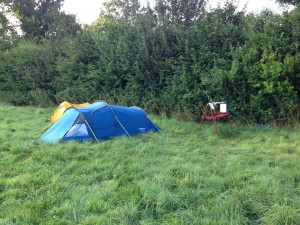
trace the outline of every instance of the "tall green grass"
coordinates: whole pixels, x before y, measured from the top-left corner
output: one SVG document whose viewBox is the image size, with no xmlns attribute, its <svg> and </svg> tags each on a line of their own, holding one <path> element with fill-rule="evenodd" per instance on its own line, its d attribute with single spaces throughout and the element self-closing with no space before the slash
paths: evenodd
<svg viewBox="0 0 300 225">
<path fill-rule="evenodd" d="M 144 224 L 296 224 L 300 224 L 300 129 L 277 129 L 273 132 L 259 127 L 242 126 L 235 122 L 231 131 L 229 124 L 218 123 L 221 136 L 217 137 L 212 124 L 206 122 L 201 131 L 197 123 L 185 122 L 159 117 L 150 116 L 162 129 L 162 133 L 150 133 L 134 137 L 133 140 L 123 137 L 97 143 L 90 142 L 80 143 L 72 142 L 52 144 L 37 141 L 49 124 L 44 122 L 54 109 L 48 108 L 15 107 L 1 104 L 0 112 L 0 224 Z"/>
</svg>

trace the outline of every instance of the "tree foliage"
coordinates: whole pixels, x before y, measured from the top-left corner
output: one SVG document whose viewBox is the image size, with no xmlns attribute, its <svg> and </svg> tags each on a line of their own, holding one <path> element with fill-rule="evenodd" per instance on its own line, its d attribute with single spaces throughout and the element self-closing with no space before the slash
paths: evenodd
<svg viewBox="0 0 300 225">
<path fill-rule="evenodd" d="M 277 0 L 277 2 L 285 4 L 288 4 L 296 6 L 298 5 L 299 6 L 300 5 L 300 1 L 298 0 Z"/>
<path fill-rule="evenodd" d="M 30 39 L 34 39 L 39 41 L 45 38 L 50 38 L 54 36 L 64 36 L 73 35 L 80 29 L 80 25 L 77 24 L 75 16 L 66 14 L 60 11 L 61 7 L 63 3 L 63 0 L 6 0 L 7 7 L 10 7 L 12 12 L 20 22 L 20 26 L 25 38 Z"/>
<path fill-rule="evenodd" d="M 176 25 L 190 26 L 194 24 L 201 15 L 204 10 L 204 9 L 206 2 L 205 0 L 157 0 L 156 2 L 156 6 L 155 8 L 157 12 L 161 17 L 162 18 L 168 20 L 171 24 Z"/>
<path fill-rule="evenodd" d="M 16 30 L 15 32 L 14 26 L 9 20 L 7 15 L 9 14 L 9 9 L 2 3 L 0 3 L 0 51 L 4 51 L 8 49 L 11 45 L 14 37 L 16 34 Z"/>
<path fill-rule="evenodd" d="M 247 14 L 239 9 L 231 2 L 227 2 L 223 8 L 219 7 L 210 11 L 205 11 L 205 1 L 197 0 L 176 1 L 157 0 L 154 7 L 140 7 L 138 0 L 114 0 L 107 2 L 96 22 L 80 31 L 76 28 L 70 29 L 77 32 L 67 32 L 63 25 L 72 24 L 76 27 L 72 20 L 64 22 L 68 18 L 58 10 L 62 1 L 36 1 L 26 0 L 28 4 L 20 6 L 24 19 L 27 6 L 32 16 L 43 8 L 38 2 L 49 3 L 47 12 L 42 14 L 49 25 L 47 29 L 35 30 L 35 26 L 25 20 L 24 26 L 28 22 L 28 30 L 24 29 L 25 33 L 22 41 L 16 46 L 0 53 L 0 91 L 14 104 L 41 104 L 68 100 L 74 102 L 91 101 L 101 99 L 111 103 L 142 106 L 149 111 L 177 116 L 183 119 L 193 119 L 200 115 L 204 105 L 209 101 L 228 100 L 232 109 L 247 117 L 260 122 L 276 121 L 282 123 L 291 122 L 291 118 L 295 119 L 299 113 L 300 81 L 300 11 L 297 7 L 291 11 L 278 15 L 266 10 L 258 14 Z M 27 39 L 29 35 L 43 37 L 44 42 L 31 42 Z M 31 4 L 36 4 L 32 13 Z"/>
</svg>

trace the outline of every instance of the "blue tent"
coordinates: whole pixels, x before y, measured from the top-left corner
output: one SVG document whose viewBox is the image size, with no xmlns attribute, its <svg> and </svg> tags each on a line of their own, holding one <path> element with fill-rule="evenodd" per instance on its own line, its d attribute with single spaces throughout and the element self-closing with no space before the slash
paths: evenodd
<svg viewBox="0 0 300 225">
<path fill-rule="evenodd" d="M 143 110 L 137 107 L 129 107 L 110 105 L 104 102 L 97 102 L 83 107 L 77 108 L 72 107 L 66 110 L 62 116 L 41 136 L 40 140 L 47 142 L 51 142 L 73 140 L 77 141 L 92 140 L 103 140 L 122 135 L 126 135 L 130 136 L 151 131 L 156 133 L 159 129 L 146 115 Z"/>
</svg>

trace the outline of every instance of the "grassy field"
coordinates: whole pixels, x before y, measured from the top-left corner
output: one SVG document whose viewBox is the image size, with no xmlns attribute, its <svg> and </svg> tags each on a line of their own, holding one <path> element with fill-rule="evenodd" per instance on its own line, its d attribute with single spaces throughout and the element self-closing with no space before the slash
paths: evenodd
<svg viewBox="0 0 300 225">
<path fill-rule="evenodd" d="M 42 143 L 37 140 L 49 124 L 44 122 L 54 109 L 16 107 L 0 104 L 0 224 L 129 224 L 237 224 L 300 224 L 300 128 L 288 129 L 277 129 L 273 132 L 262 128 L 250 126 L 242 126 L 237 122 L 231 131 L 229 124 L 219 124 L 220 136 L 215 136 L 213 125 L 207 122 L 201 131 L 198 124 L 151 116 L 152 120 L 164 129 L 162 133 L 148 134 L 131 139 L 124 137 L 117 138 L 97 144 L 92 142 L 80 143 L 73 142 L 52 144 Z"/>
</svg>

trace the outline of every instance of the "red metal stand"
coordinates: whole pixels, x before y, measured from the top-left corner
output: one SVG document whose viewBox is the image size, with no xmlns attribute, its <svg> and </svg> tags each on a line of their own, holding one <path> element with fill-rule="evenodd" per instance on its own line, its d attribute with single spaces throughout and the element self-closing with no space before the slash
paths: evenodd
<svg viewBox="0 0 300 225">
<path fill-rule="evenodd" d="M 230 119 L 230 115 L 227 108 L 225 113 L 220 112 L 220 111 L 217 113 L 215 113 L 211 106 L 212 103 L 208 103 L 205 108 L 204 110 L 204 114 L 200 117 L 202 118 L 200 124 L 200 128 L 202 128 L 202 124 L 206 118 L 208 120 L 213 120 L 214 125 L 216 132 L 217 135 L 219 135 L 218 129 L 216 124 L 216 120 L 225 118 L 229 118 L 228 119 L 230 123 L 231 129 L 232 127 L 232 123 Z M 210 112 L 210 114 L 207 114 L 208 108 Z M 219 104 L 218 102 L 217 104 Z"/>
</svg>

